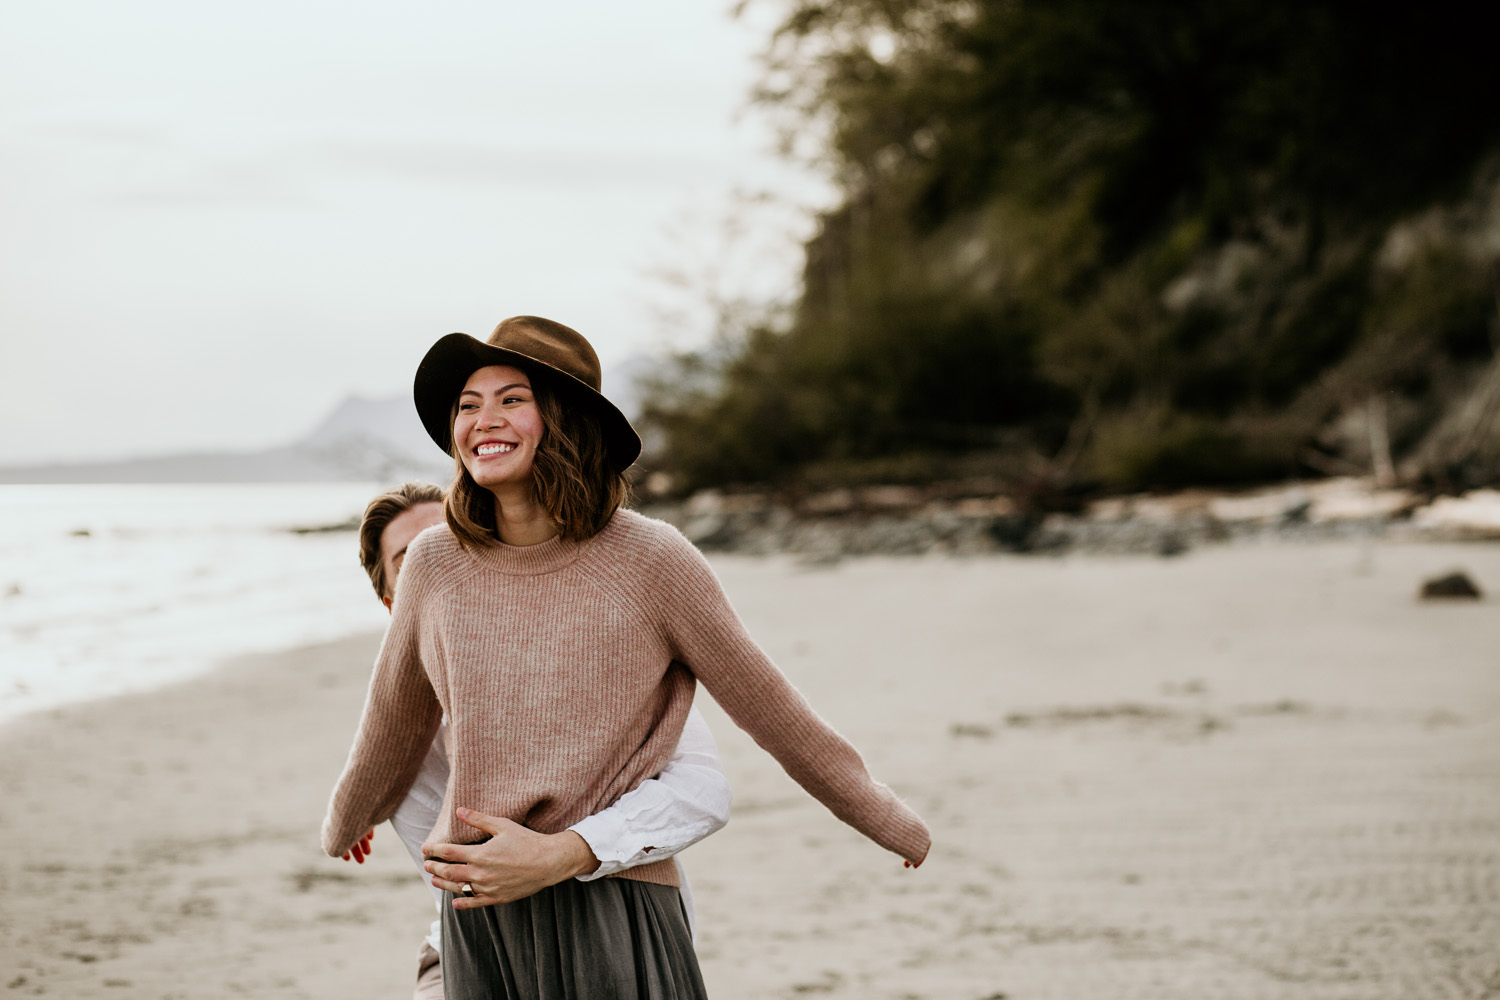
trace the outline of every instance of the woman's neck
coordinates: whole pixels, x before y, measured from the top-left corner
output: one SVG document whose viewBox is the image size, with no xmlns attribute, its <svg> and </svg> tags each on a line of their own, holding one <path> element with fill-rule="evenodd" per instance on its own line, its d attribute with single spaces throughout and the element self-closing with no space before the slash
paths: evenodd
<svg viewBox="0 0 1500 1000">
<path fill-rule="evenodd" d="M 558 528 L 544 509 L 536 501 L 533 491 L 527 487 L 491 490 L 495 500 L 496 527 L 501 541 L 509 545 L 520 546 L 535 545 L 550 539 L 558 534 Z"/>
</svg>

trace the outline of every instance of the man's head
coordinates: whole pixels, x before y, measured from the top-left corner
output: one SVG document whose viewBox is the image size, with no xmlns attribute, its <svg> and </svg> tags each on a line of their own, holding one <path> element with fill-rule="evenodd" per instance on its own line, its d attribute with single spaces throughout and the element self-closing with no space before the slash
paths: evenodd
<svg viewBox="0 0 1500 1000">
<path fill-rule="evenodd" d="M 364 512 L 359 532 L 361 561 L 377 594 L 387 608 L 391 607 L 397 577 L 408 545 L 421 531 L 443 521 L 443 491 L 436 485 L 408 482 L 373 498 Z"/>
</svg>

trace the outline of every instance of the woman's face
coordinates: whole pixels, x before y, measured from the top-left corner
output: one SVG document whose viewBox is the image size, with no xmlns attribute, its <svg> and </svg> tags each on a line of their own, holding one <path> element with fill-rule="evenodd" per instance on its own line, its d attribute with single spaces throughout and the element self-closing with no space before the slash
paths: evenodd
<svg viewBox="0 0 1500 1000">
<path fill-rule="evenodd" d="M 507 366 L 491 366 L 477 369 L 469 378 L 459 396 L 453 431 L 453 439 L 466 469 L 479 486 L 493 490 L 529 484 L 534 459 L 545 429 L 528 376 L 518 368 Z"/>
</svg>

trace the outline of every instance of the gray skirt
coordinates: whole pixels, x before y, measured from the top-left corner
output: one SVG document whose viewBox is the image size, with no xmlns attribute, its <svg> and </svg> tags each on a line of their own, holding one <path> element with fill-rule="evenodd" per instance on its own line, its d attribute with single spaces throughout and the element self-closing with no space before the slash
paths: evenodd
<svg viewBox="0 0 1500 1000">
<path fill-rule="evenodd" d="M 677 888 L 622 878 L 603 878 L 587 882 L 570 879 L 514 903 L 454 911 L 450 892 L 442 917 L 442 963 L 445 1000 L 700 1000 L 706 996 L 680 894 Z"/>
</svg>

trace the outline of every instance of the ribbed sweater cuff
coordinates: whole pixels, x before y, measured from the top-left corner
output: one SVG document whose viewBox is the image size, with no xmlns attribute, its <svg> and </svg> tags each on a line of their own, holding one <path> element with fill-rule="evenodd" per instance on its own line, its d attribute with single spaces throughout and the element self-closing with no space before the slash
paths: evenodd
<svg viewBox="0 0 1500 1000">
<path fill-rule="evenodd" d="M 859 827 L 871 840 L 908 861 L 919 863 L 924 860 L 931 844 L 930 832 L 920 816 L 896 795 L 889 787 L 877 784 L 885 800 L 879 811 L 879 817 L 866 825 Z"/>
<path fill-rule="evenodd" d="M 884 836 L 880 843 L 906 860 L 916 864 L 924 860 L 931 846 L 931 838 L 929 830 L 920 818 L 912 811 L 903 807 L 902 814 L 894 817 L 888 826 L 881 831 Z"/>
</svg>

